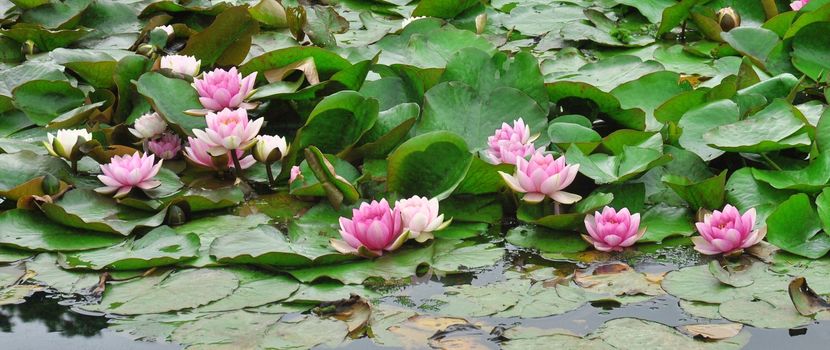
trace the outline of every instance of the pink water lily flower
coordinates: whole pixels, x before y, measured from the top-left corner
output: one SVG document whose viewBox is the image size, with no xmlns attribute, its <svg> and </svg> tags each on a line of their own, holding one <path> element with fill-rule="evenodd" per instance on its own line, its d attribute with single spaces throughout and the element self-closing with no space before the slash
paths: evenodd
<svg viewBox="0 0 830 350">
<path fill-rule="evenodd" d="M 340 217 L 340 234 L 343 240 L 332 239 L 331 244 L 338 251 L 345 254 L 354 254 L 365 257 L 372 257 L 381 256 L 384 251 L 392 251 L 400 247 L 408 238 L 408 234 L 404 232 L 399 209 L 392 210 L 386 200 L 382 198 L 381 202 L 362 203 L 359 208 L 353 209 L 353 215 L 351 219 Z"/>
<path fill-rule="evenodd" d="M 161 159 L 168 160 L 176 157 L 181 149 L 181 139 L 177 134 L 171 133 L 164 133 L 161 137 L 148 141 L 147 146 L 150 152 Z"/>
<path fill-rule="evenodd" d="M 234 150 L 245 150 L 253 146 L 256 141 L 256 137 L 265 119 L 260 118 L 250 122 L 246 110 L 242 109 L 231 110 L 226 108 L 216 113 L 208 113 L 206 117 L 207 129 L 203 130 L 197 129 L 193 129 L 194 136 L 209 146 L 209 152 L 214 155 L 222 154 Z"/>
<path fill-rule="evenodd" d="M 579 164 L 568 165 L 563 155 L 556 159 L 550 154 L 546 155 L 538 151 L 528 160 L 517 156 L 515 175 L 512 176 L 499 170 L 499 173 L 510 188 L 519 193 L 524 193 L 523 200 L 529 203 L 539 203 L 546 197 L 551 197 L 554 201 L 564 204 L 571 204 L 580 200 L 581 196 L 562 190 L 573 182 L 578 172 Z"/>
<path fill-rule="evenodd" d="M 201 79 L 195 79 L 193 85 L 200 96 L 199 100 L 206 109 L 217 111 L 227 108 L 238 108 L 248 96 L 252 93 L 257 73 L 255 72 L 244 78 L 233 66 L 229 71 L 218 68 L 210 72 L 204 73 Z"/>
<path fill-rule="evenodd" d="M 134 128 L 130 128 L 129 131 L 138 138 L 143 139 L 149 139 L 154 138 L 162 134 L 167 129 L 167 123 L 157 112 L 151 112 L 143 115 L 136 120 L 134 124 Z"/>
<path fill-rule="evenodd" d="M 535 137 L 531 137 L 529 126 L 524 123 L 523 119 L 519 118 L 513 122 L 513 127 L 504 122 L 501 128 L 496 130 L 493 136 L 488 137 L 488 144 L 489 148 L 485 151 L 485 159 L 492 164 L 516 164 L 517 157 L 525 158 L 533 154 L 536 150 L 533 144 Z"/>
<path fill-rule="evenodd" d="M 301 172 L 301 170 L 299 166 L 293 166 L 290 171 L 290 173 L 289 184 L 302 177 Z"/>
<path fill-rule="evenodd" d="M 798 11 L 809 3 L 810 0 L 797 0 L 790 3 L 791 10 Z"/>
<path fill-rule="evenodd" d="M 196 165 L 206 168 L 217 170 L 222 170 L 235 167 L 231 158 L 227 153 L 227 164 L 221 164 L 218 167 L 213 160 L 215 158 L 208 153 L 209 146 L 199 139 L 188 137 L 188 145 L 185 149 L 184 154 L 186 158 Z M 240 159 L 240 165 L 243 170 L 250 167 L 256 163 L 255 159 L 250 155 Z M 241 158 L 244 154 L 244 150 L 236 150 L 237 156 Z M 223 165 L 225 167 L 219 167 Z"/>
<path fill-rule="evenodd" d="M 727 204 L 722 212 L 716 210 L 712 213 L 704 216 L 703 222 L 697 222 L 696 227 L 700 235 L 691 238 L 695 245 L 694 249 L 703 254 L 710 255 L 734 253 L 742 249 L 750 247 L 762 241 L 766 234 L 766 227 L 754 230 L 756 212 L 754 208 L 750 209 L 742 215 L 735 206 Z"/>
<path fill-rule="evenodd" d="M 640 229 L 640 214 L 631 214 L 627 208 L 623 208 L 618 212 L 613 208 L 606 206 L 601 213 L 597 211 L 594 215 L 586 215 L 584 222 L 588 235 L 582 235 L 583 239 L 592 244 L 597 250 L 604 251 L 621 251 L 625 248 L 631 246 L 643 236 L 645 232 L 645 228 Z"/>
<path fill-rule="evenodd" d="M 444 221 L 444 215 L 439 213 L 439 202 L 437 198 L 429 199 L 425 197 L 416 196 L 407 199 L 399 200 L 395 203 L 395 209 L 400 211 L 404 230 L 409 231 L 409 236 L 419 242 L 424 242 L 433 238 L 433 232 L 440 230 L 448 226 L 451 221 Z"/>
<path fill-rule="evenodd" d="M 100 165 L 103 175 L 98 175 L 98 179 L 106 186 L 95 189 L 96 193 L 109 194 L 115 193 L 114 198 L 123 198 L 135 187 L 147 190 L 160 186 L 161 182 L 153 179 L 158 173 L 162 165 L 162 160 L 154 164 L 155 158 L 153 155 L 135 153 L 132 155 L 116 156 L 112 157 L 109 164 Z"/>
</svg>

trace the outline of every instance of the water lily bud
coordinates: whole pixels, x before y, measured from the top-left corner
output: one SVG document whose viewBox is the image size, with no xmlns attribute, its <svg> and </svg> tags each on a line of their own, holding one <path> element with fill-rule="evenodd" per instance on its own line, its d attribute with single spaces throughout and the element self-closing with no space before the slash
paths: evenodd
<svg viewBox="0 0 830 350">
<path fill-rule="evenodd" d="M 53 195 L 57 194 L 60 190 L 60 180 L 56 177 L 50 173 L 46 173 L 44 176 L 41 184 L 43 192 L 48 195 Z"/>
<path fill-rule="evenodd" d="M 34 54 L 39 53 L 39 51 L 36 46 L 34 42 L 31 40 L 27 40 L 22 44 L 21 49 L 21 51 L 23 55 L 30 55 Z"/>
<path fill-rule="evenodd" d="M 168 209 L 166 220 L 166 224 L 170 226 L 176 226 L 181 225 L 187 222 L 187 216 L 184 209 L 183 209 L 178 205 L 171 205 Z"/>
<path fill-rule="evenodd" d="M 740 16 L 735 10 L 730 7 L 725 7 L 727 8 L 723 8 L 717 12 L 717 20 L 723 31 L 727 32 L 736 27 L 740 26 L 741 22 Z"/>
<path fill-rule="evenodd" d="M 798 11 L 802 8 L 809 3 L 809 0 L 796 0 L 791 3 L 790 4 L 790 8 L 795 11 Z"/>
<path fill-rule="evenodd" d="M 279 160 L 287 153 L 288 149 L 287 141 L 284 137 L 265 135 L 261 136 L 257 136 L 256 140 L 257 140 L 252 153 L 255 159 L 260 162 L 267 164 L 271 164 Z"/>
<path fill-rule="evenodd" d="M 483 33 L 484 29 L 485 29 L 487 20 L 487 16 L 486 13 L 482 13 L 475 18 L 476 29 L 476 33 L 479 34 Z"/>
<path fill-rule="evenodd" d="M 156 54 L 156 50 L 154 46 L 150 44 L 142 44 L 136 49 L 136 53 L 152 59 Z"/>
<path fill-rule="evenodd" d="M 58 130 L 56 134 L 48 133 L 47 136 L 48 140 L 44 142 L 44 146 L 51 155 L 73 161 L 79 160 L 83 155 L 79 147 L 84 143 L 92 140 L 92 134 L 84 129 L 71 130 L 63 129 L 62 130 Z"/>
</svg>

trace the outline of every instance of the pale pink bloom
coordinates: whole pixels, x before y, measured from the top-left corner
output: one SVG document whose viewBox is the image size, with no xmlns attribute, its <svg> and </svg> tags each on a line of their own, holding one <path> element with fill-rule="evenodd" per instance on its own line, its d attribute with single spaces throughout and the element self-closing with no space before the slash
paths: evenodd
<svg viewBox="0 0 830 350">
<path fill-rule="evenodd" d="M 181 55 L 167 55 L 160 58 L 160 68 L 165 69 L 169 69 L 174 72 L 190 76 L 195 76 L 199 74 L 201 64 L 201 60 L 196 60 L 195 56 Z"/>
<path fill-rule="evenodd" d="M 185 149 L 184 156 L 195 164 L 207 168 L 219 170 L 213 161 L 213 157 L 208 152 L 209 146 L 202 141 L 196 138 L 188 137 L 188 145 Z M 239 160 L 243 170 L 250 167 L 256 163 L 255 159 L 249 155 Z M 229 153 L 228 152 L 227 168 L 235 168 Z M 241 158 L 244 154 L 244 150 L 236 150 L 237 156 Z"/>
<path fill-rule="evenodd" d="M 809 3 L 810 0 L 797 0 L 790 3 L 791 10 L 798 11 Z"/>
<path fill-rule="evenodd" d="M 301 170 L 299 166 L 293 166 L 290 171 L 290 173 L 289 184 L 294 182 L 296 180 L 302 176 L 301 174 Z"/>
<path fill-rule="evenodd" d="M 498 128 L 493 136 L 488 137 L 488 144 L 489 148 L 485 151 L 485 156 L 486 160 L 493 164 L 516 164 L 517 157 L 525 158 L 533 154 L 536 150 L 533 144 L 533 139 L 530 133 L 530 129 L 521 118 L 513 122 L 513 127 L 504 122 L 499 130 Z"/>
<path fill-rule="evenodd" d="M 443 229 L 450 224 L 450 221 L 444 221 L 444 215 L 439 213 L 439 202 L 437 198 L 429 199 L 425 197 L 414 196 L 408 199 L 398 200 L 395 204 L 395 209 L 400 211 L 403 227 L 405 231 L 409 231 L 409 236 L 419 242 L 424 242 L 429 239 L 433 238 L 433 232 Z"/>
<path fill-rule="evenodd" d="M 592 244 L 597 250 L 604 251 L 622 251 L 624 248 L 632 245 L 643 236 L 645 232 L 645 228 L 639 229 L 640 219 L 640 213 L 631 215 L 628 209 L 624 208 L 618 212 L 613 208 L 606 206 L 601 213 L 597 211 L 594 215 L 586 215 L 584 222 L 589 235 L 582 235 L 583 239 Z"/>
<path fill-rule="evenodd" d="M 129 131 L 135 136 L 141 139 L 150 139 L 160 135 L 165 132 L 167 125 L 166 121 L 156 112 L 152 112 L 143 115 L 136 120 L 134 124 L 134 128 L 130 128 Z"/>
<path fill-rule="evenodd" d="M 384 251 L 392 251 L 400 247 L 408 239 L 408 234 L 404 232 L 400 212 L 397 208 L 393 211 L 386 200 L 382 198 L 381 202 L 362 203 L 359 208 L 353 209 L 353 216 L 350 220 L 344 217 L 339 218 L 340 226 L 340 233 L 343 240 L 332 239 L 331 244 L 338 251 L 345 254 L 354 254 L 366 257 L 374 257 L 382 255 Z"/>
<path fill-rule="evenodd" d="M 242 75 L 238 73 L 236 68 L 234 67 L 227 71 L 218 68 L 211 72 L 204 73 L 201 79 L 195 79 L 193 85 L 200 96 L 199 100 L 206 109 L 217 111 L 227 108 L 237 108 L 252 93 L 257 73 L 255 72 L 249 75 L 243 79 Z"/>
<path fill-rule="evenodd" d="M 123 198 L 135 187 L 147 190 L 160 186 L 161 182 L 153 179 L 158 173 L 161 168 L 163 160 L 154 164 L 155 157 L 151 155 L 135 153 L 132 155 L 116 156 L 112 157 L 109 164 L 99 165 L 104 175 L 99 175 L 98 179 L 106 186 L 95 189 L 96 193 L 109 194 L 115 193 L 114 198 Z"/>
<path fill-rule="evenodd" d="M 277 135 L 272 136 L 270 135 L 262 135 L 256 137 L 256 143 L 252 152 L 255 159 L 260 162 L 270 164 L 280 160 L 288 153 L 288 144 L 285 138 Z M 279 150 L 279 153 L 274 153 L 275 150 Z"/>
<path fill-rule="evenodd" d="M 523 200 L 529 203 L 537 203 L 542 201 L 546 196 L 551 198 L 555 201 L 564 204 L 571 204 L 580 200 L 582 197 L 562 190 L 573 182 L 578 172 L 579 164 L 568 165 L 563 156 L 556 159 L 550 154 L 546 155 L 538 151 L 531 156 L 530 161 L 517 156 L 515 175 L 512 176 L 500 171 L 499 173 L 510 188 L 519 193 L 524 193 Z"/>
<path fill-rule="evenodd" d="M 193 129 L 194 135 L 210 147 L 209 152 L 215 155 L 225 153 L 232 150 L 246 150 L 256 142 L 256 137 L 264 121 L 263 117 L 250 122 L 246 110 L 242 109 L 231 110 L 226 108 L 217 113 L 208 113 L 205 118 L 207 125 L 207 129 L 203 130 L 197 129 Z"/>
<path fill-rule="evenodd" d="M 176 157 L 181 149 L 181 140 L 179 136 L 173 133 L 165 133 L 160 137 L 147 142 L 147 147 L 151 153 L 157 156 L 161 159 L 168 160 Z"/>
<path fill-rule="evenodd" d="M 697 222 L 696 227 L 701 236 L 691 237 L 696 249 L 700 253 L 709 255 L 728 254 L 750 247 L 762 241 L 766 233 L 766 228 L 754 230 L 756 212 L 754 208 L 750 209 L 743 215 L 732 205 L 727 204 L 722 212 L 716 210 L 712 213 L 704 216 L 703 222 Z"/>
</svg>

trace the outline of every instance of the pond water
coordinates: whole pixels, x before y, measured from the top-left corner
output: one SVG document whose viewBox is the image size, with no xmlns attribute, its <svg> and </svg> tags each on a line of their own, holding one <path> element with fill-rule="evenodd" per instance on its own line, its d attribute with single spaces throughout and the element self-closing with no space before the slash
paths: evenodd
<svg viewBox="0 0 830 350">
<path fill-rule="evenodd" d="M 5 349 L 96 349 L 161 350 L 184 349 L 184 345 L 153 341 L 152 336 L 137 340 L 128 334 L 108 329 L 112 321 L 103 316 L 91 314 L 75 307 L 80 301 L 45 292 L 37 292 L 28 298 L 23 304 L 0 306 L 0 341 Z M 652 321 L 673 327 L 689 324 L 711 323 L 713 321 L 687 314 L 678 304 L 679 299 L 670 295 L 663 295 L 645 301 L 622 305 L 602 302 L 588 303 L 571 311 L 559 315 L 537 318 L 499 317 L 481 317 L 476 320 L 496 327 L 488 333 L 485 328 L 451 327 L 436 333 L 432 338 L 459 339 L 465 342 L 472 341 L 481 348 L 498 349 L 503 338 L 499 334 L 509 327 L 524 326 L 545 329 L 566 329 L 578 335 L 585 335 L 599 328 L 607 321 L 622 318 L 635 318 Z M 506 243 L 507 253 L 504 259 L 495 265 L 475 272 L 439 277 L 430 275 L 413 278 L 413 284 L 401 287 L 397 295 L 405 295 L 407 300 L 384 298 L 382 304 L 417 305 L 445 292 L 446 286 L 467 284 L 481 286 L 505 280 L 505 271 L 513 267 L 526 264 L 555 266 L 558 270 L 569 271 L 586 266 L 581 263 L 553 262 Z M 817 321 L 809 325 L 792 329 L 768 329 L 744 326 L 751 335 L 744 349 L 776 349 L 780 348 L 823 349 L 830 340 L 830 321 Z M 686 261 L 676 249 L 658 251 L 628 262 L 639 272 L 659 273 L 678 269 Z M 368 338 L 362 337 L 341 345 L 340 349 L 389 349 L 394 347 L 378 345 Z M 440 307 L 433 311 L 440 316 Z"/>
</svg>

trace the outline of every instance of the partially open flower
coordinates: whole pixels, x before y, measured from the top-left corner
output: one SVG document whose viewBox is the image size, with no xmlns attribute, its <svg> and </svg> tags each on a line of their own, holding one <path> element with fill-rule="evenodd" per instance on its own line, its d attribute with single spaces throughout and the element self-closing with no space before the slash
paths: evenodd
<svg viewBox="0 0 830 350">
<path fill-rule="evenodd" d="M 260 162 L 267 164 L 271 164 L 281 159 L 288 153 L 288 145 L 286 139 L 283 137 L 266 135 L 256 136 L 256 143 L 252 152 L 255 159 Z"/>
<path fill-rule="evenodd" d="M 200 71 L 201 60 L 197 60 L 194 56 L 182 55 L 167 55 L 160 58 L 160 68 L 165 69 L 169 69 L 177 73 L 185 75 L 194 76 L 198 75 Z"/>
<path fill-rule="evenodd" d="M 443 229 L 450 224 L 450 221 L 444 221 L 444 215 L 439 213 L 439 202 L 437 198 L 429 199 L 425 197 L 414 196 L 408 199 L 398 200 L 395 204 L 395 209 L 400 211 L 404 230 L 409 232 L 409 238 L 413 238 L 419 242 L 425 242 L 433 237 L 433 232 Z"/>
<path fill-rule="evenodd" d="M 218 68 L 210 72 L 204 73 L 201 79 L 195 79 L 193 85 L 200 96 L 199 100 L 206 109 L 218 111 L 228 108 L 238 108 L 248 96 L 252 93 L 257 73 L 255 72 L 249 75 L 243 79 L 242 75 L 234 67 L 227 71 Z"/>
<path fill-rule="evenodd" d="M 147 142 L 147 147 L 151 153 L 157 156 L 161 159 L 168 160 L 174 158 L 178 154 L 181 149 L 181 140 L 178 135 L 171 133 L 165 133 L 160 137 Z"/>
<path fill-rule="evenodd" d="M 345 254 L 354 254 L 366 257 L 374 257 L 382 255 L 384 251 L 392 251 L 400 247 L 408 239 L 408 234 L 403 231 L 400 213 L 398 209 L 392 210 L 386 200 L 382 198 L 381 202 L 362 203 L 359 208 L 353 209 L 353 215 L 351 219 L 340 217 L 340 233 L 343 240 L 332 239 L 331 244 L 338 251 Z"/>
<path fill-rule="evenodd" d="M 501 128 L 496 130 L 493 136 L 488 137 L 488 144 L 489 148 L 485 152 L 485 159 L 493 164 L 516 164 L 517 157 L 525 158 L 533 154 L 536 150 L 533 144 L 529 126 L 528 127 L 521 118 L 513 122 L 513 127 L 504 122 Z"/>
<path fill-rule="evenodd" d="M 249 121 L 247 111 L 243 109 L 238 109 L 232 110 L 227 108 L 217 113 L 208 113 L 206 117 L 207 129 L 203 130 L 197 129 L 192 130 L 195 136 L 209 146 L 209 152 L 214 155 L 222 154 L 234 150 L 246 150 L 252 146 L 256 141 L 256 137 L 264 121 L 263 117 L 253 121 Z"/>
<path fill-rule="evenodd" d="M 162 165 L 162 160 L 154 164 L 155 157 L 151 155 L 135 153 L 132 155 L 114 156 L 108 164 L 100 165 L 103 175 L 98 175 L 98 179 L 106 186 L 95 189 L 95 191 L 104 194 L 110 194 L 115 193 L 114 198 L 123 198 L 135 187 L 147 190 L 160 186 L 161 182 L 153 179 L 158 173 Z"/>
<path fill-rule="evenodd" d="M 69 130 L 69 129 L 57 130 L 56 136 L 49 132 L 47 135 L 48 141 L 44 142 L 44 146 L 51 155 L 73 161 L 77 161 L 83 156 L 79 149 L 81 144 L 92 140 L 92 134 L 84 129 Z"/>
<path fill-rule="evenodd" d="M 164 25 L 162 26 L 158 26 L 154 28 L 156 29 L 160 29 L 164 31 L 169 35 L 173 35 L 174 33 L 174 29 L 172 25 Z"/>
<path fill-rule="evenodd" d="M 196 138 L 188 137 L 188 145 L 185 149 L 184 155 L 189 161 L 195 165 L 210 169 L 223 170 L 235 167 L 229 154 L 224 154 L 217 156 L 213 156 L 208 153 L 209 145 L 202 141 Z M 256 163 L 255 159 L 250 155 L 240 159 L 240 165 L 243 170 L 248 168 Z M 244 155 L 244 150 L 236 150 L 238 158 Z"/>
<path fill-rule="evenodd" d="M 510 188 L 519 193 L 524 193 L 523 200 L 529 203 L 537 203 L 542 201 L 546 196 L 551 198 L 555 201 L 564 204 L 571 204 L 580 200 L 581 196 L 562 190 L 573 182 L 578 172 L 579 164 L 567 165 L 564 156 L 555 160 L 551 154 L 546 155 L 538 151 L 528 160 L 517 156 L 517 161 L 515 175 L 512 176 L 500 171 L 499 173 Z"/>
<path fill-rule="evenodd" d="M 293 166 L 290 171 L 290 173 L 289 184 L 302 177 L 301 172 L 301 170 L 299 166 Z"/>
<path fill-rule="evenodd" d="M 582 235 L 583 239 L 592 244 L 597 250 L 604 251 L 622 251 L 624 248 L 632 245 L 643 236 L 645 232 L 645 228 L 639 229 L 640 219 L 640 213 L 631 215 L 628 209 L 624 208 L 618 212 L 614 209 L 606 206 L 601 213 L 596 211 L 594 215 L 586 215 L 584 222 L 588 235 Z"/>
<path fill-rule="evenodd" d="M 163 118 L 157 113 L 153 112 L 153 113 L 144 114 L 135 121 L 134 128 L 130 128 L 129 131 L 138 138 L 143 139 L 151 139 L 164 133 L 167 127 L 167 124 Z"/>
<path fill-rule="evenodd" d="M 795 11 L 799 11 L 800 10 L 809 3 L 810 0 L 796 0 L 791 3 L 790 4 L 791 9 Z"/>
<path fill-rule="evenodd" d="M 706 214 L 702 222 L 697 222 L 696 227 L 700 235 L 691 238 L 695 245 L 694 249 L 703 254 L 709 255 L 724 254 L 731 254 L 759 243 L 766 236 L 766 227 L 759 229 L 754 229 L 756 214 L 755 208 L 750 209 L 743 215 L 732 205 L 727 204 L 722 212 L 716 210 L 710 214 Z"/>
</svg>

